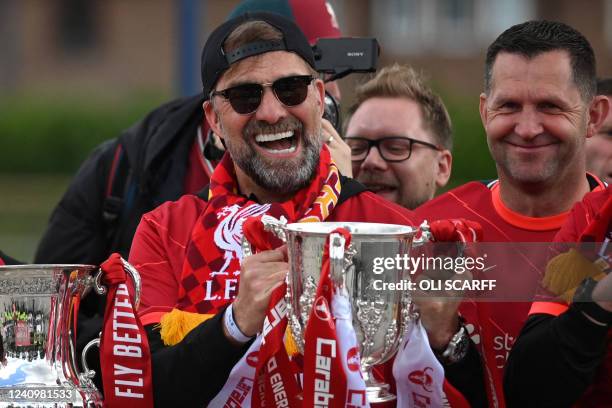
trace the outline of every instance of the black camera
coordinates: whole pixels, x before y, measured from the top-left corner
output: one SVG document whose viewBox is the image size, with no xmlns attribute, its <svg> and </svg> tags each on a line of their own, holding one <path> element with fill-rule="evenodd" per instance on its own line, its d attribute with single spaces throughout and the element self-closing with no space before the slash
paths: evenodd
<svg viewBox="0 0 612 408">
<path fill-rule="evenodd" d="M 318 72 L 330 75 L 324 81 L 330 82 L 343 77 L 354 72 L 376 72 L 380 48 L 375 38 L 363 38 L 347 37 L 345 38 L 327 38 L 319 39 L 313 47 L 313 51 L 315 56 L 315 67 Z M 330 121 L 339 133 L 341 133 L 341 123 L 340 110 L 338 102 L 332 95 L 326 91 L 324 109 L 324 118 Z"/>
<path fill-rule="evenodd" d="M 376 38 L 363 38 L 347 37 L 345 38 L 325 38 L 319 39 L 313 47 L 313 51 L 315 56 L 315 68 L 318 72 L 331 74 L 330 81 L 341 78 L 353 72 L 373 72 L 376 70 L 380 49 Z"/>
</svg>

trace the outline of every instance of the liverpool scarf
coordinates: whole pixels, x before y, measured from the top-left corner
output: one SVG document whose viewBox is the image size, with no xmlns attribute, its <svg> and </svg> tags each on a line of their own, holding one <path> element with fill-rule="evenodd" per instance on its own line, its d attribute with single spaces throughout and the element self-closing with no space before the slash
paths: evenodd
<svg viewBox="0 0 612 408">
<path fill-rule="evenodd" d="M 186 251 L 186 256 L 181 277 L 177 308 L 186 311 L 207 314 L 215 314 L 235 297 L 242 254 L 241 246 L 243 222 L 249 217 L 267 214 L 279 219 L 282 215 L 290 222 L 315 221 L 324 221 L 336 205 L 340 192 L 340 181 L 338 169 L 332 160 L 328 148 L 323 145 L 317 170 L 313 180 L 310 184 L 297 192 L 290 200 L 280 203 L 260 204 L 251 199 L 239 194 L 233 162 L 227 153 L 213 173 L 210 184 L 208 205 L 197 222 Z"/>
<path fill-rule="evenodd" d="M 352 321 L 351 307 L 346 288 L 334 286 L 330 274 L 330 239 L 325 243 L 320 277 L 314 302 L 305 331 L 304 362 L 304 388 L 303 407 L 332 407 L 336 408 L 351 407 L 369 407 L 366 394 L 366 386 L 360 370 L 360 362 L 359 349 Z M 345 238 L 344 244 L 347 249 L 351 238 L 350 233 L 342 228 L 329 234 L 329 238 L 335 233 L 340 234 Z"/>
<path fill-rule="evenodd" d="M 340 180 L 339 173 L 326 146 L 322 147 L 317 170 L 313 180 L 310 184 L 297 192 L 290 200 L 281 203 L 261 204 L 239 194 L 233 163 L 229 155 L 225 156 L 212 175 L 209 191 L 208 205 L 196 223 L 187 251 L 182 273 L 177 308 L 183 311 L 212 315 L 217 313 L 235 297 L 236 293 L 230 288 L 237 288 L 242 254 L 241 244 L 244 225 L 247 219 L 265 214 L 278 218 L 283 217 L 290 222 L 322 222 L 331 213 L 340 195 Z M 263 336 L 259 336 L 246 354 L 233 369 L 224 387 L 212 402 L 211 406 L 240 403 L 249 406 L 252 397 L 255 406 L 262 406 L 280 396 L 279 390 L 283 390 L 289 402 L 298 394 L 297 383 L 282 342 L 286 325 L 286 313 L 278 313 L 283 309 L 285 285 L 273 292 L 266 317 L 267 327 L 271 328 Z M 279 242 L 271 244 L 264 239 L 250 239 L 262 243 L 255 250 L 263 250 L 278 246 Z M 262 385 L 253 392 L 254 380 Z M 282 385 L 277 381 L 272 384 L 271 379 L 282 378 Z"/>
</svg>

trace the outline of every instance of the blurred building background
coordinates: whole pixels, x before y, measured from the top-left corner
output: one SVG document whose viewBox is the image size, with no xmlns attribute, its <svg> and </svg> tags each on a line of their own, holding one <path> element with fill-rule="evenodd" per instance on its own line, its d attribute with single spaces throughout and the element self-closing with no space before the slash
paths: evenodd
<svg viewBox="0 0 612 408">
<path fill-rule="evenodd" d="M 200 52 L 208 33 L 226 17 L 240 0 L 0 0 L 0 170 L 0 249 L 28 261 L 51 210 L 79 165 L 93 147 L 103 140 L 113 137 L 159 103 L 178 96 L 198 93 L 200 84 Z M 450 107 L 456 134 L 453 185 L 472 179 L 492 177 L 494 173 L 477 112 L 477 100 L 482 87 L 483 59 L 487 45 L 509 25 L 531 19 L 542 18 L 566 22 L 581 31 L 593 45 L 598 61 L 598 75 L 612 77 L 612 0 L 330 0 L 343 33 L 349 36 L 375 36 L 382 47 L 381 66 L 396 61 L 408 63 L 425 72 Z M 341 81 L 344 109 L 351 104 L 353 87 L 368 78 L 363 75 L 353 75 Z"/>
</svg>

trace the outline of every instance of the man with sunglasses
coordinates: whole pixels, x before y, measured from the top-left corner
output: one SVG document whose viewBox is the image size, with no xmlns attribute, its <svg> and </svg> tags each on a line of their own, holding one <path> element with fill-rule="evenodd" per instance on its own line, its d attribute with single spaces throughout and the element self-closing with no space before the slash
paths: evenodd
<svg viewBox="0 0 612 408">
<path fill-rule="evenodd" d="M 303 34 L 291 21 L 270 13 L 248 13 L 225 22 L 210 35 L 202 55 L 202 76 L 205 99 L 203 106 L 209 125 L 224 141 L 227 153 L 214 171 L 207 194 L 183 196 L 179 201 L 166 203 L 144 215 L 135 235 L 129 261 L 141 272 L 142 288 L 139 317 L 146 329 L 151 347 L 153 392 L 156 405 L 205 406 L 220 391 L 234 365 L 243 357 L 253 337 L 261 331 L 270 294 L 284 279 L 288 270 L 286 249 L 267 250 L 242 259 L 242 225 L 248 217 L 266 214 L 291 221 L 365 221 L 412 225 L 410 212 L 367 191 L 359 184 L 341 175 L 321 138 L 324 89 L 323 81 L 315 77 L 313 52 Z M 196 315 L 206 320 L 174 341 L 162 336 L 177 316 Z"/>
<path fill-rule="evenodd" d="M 166 201 L 175 200 L 184 194 L 194 194 L 206 187 L 213 170 L 223 152 L 216 146 L 202 109 L 203 93 L 192 96 L 176 99 L 159 106 L 129 128 L 124 130 L 119 137 L 109 140 L 98 146 L 84 162 L 53 212 L 46 230 L 39 243 L 35 256 L 35 263 L 76 263 L 99 264 L 113 252 L 118 252 L 127 257 L 135 230 L 142 215 Z M 320 38 L 336 38 L 342 36 L 332 9 L 325 0 L 242 0 L 230 14 L 229 19 L 249 11 L 268 11 L 282 15 L 296 22 L 312 45 Z M 325 133 L 323 137 L 335 153 L 346 157 L 344 168 L 350 168 L 348 147 L 344 145 L 330 123 L 324 121 Z M 339 100 L 339 90 L 336 83 L 326 83 L 327 91 Z"/>
<path fill-rule="evenodd" d="M 153 110 L 118 136 L 99 145 L 84 162 L 53 211 L 46 229 L 39 243 L 34 259 L 36 263 L 100 264 L 114 251 L 127 258 L 134 234 L 142 215 L 167 201 L 175 200 L 185 194 L 196 194 L 208 185 L 210 176 L 224 151 L 213 145 L 214 135 L 206 121 L 202 106 L 205 95 L 199 94 L 169 101 Z M 296 21 L 307 37 L 310 44 L 323 37 L 337 37 L 341 35 L 332 10 L 325 0 L 244 0 L 230 13 L 231 18 L 248 11 L 266 11 L 275 12 Z M 81 302 L 77 344 L 79 351 L 98 334 L 102 323 L 103 303 L 93 296 L 88 296 Z M 348 150 L 329 122 L 324 122 L 325 132 L 322 136 L 331 148 L 334 156 L 348 156 Z M 326 89 L 335 96 L 339 96 L 337 87 L 327 82 Z M 93 352 L 89 364 L 99 372 Z M 350 166 L 350 161 L 346 159 L 345 168 Z"/>
<path fill-rule="evenodd" d="M 345 125 L 346 142 L 351 149 L 351 157 L 354 177 L 380 196 L 410 209 L 414 209 L 434 196 L 436 189 L 445 185 L 450 177 L 452 161 L 452 133 L 450 119 L 441 99 L 430 89 L 412 68 L 395 64 L 384 68 L 371 80 L 356 89 L 356 101 L 349 111 L 350 116 Z"/>
</svg>

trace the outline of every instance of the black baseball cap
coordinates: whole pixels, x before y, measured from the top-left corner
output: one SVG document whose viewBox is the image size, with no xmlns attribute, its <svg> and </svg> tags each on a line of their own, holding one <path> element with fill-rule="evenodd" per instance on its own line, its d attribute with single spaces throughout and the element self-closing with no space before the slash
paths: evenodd
<svg viewBox="0 0 612 408">
<path fill-rule="evenodd" d="M 274 51 L 287 51 L 296 53 L 314 69 L 315 61 L 312 49 L 306 37 L 297 25 L 292 21 L 278 14 L 266 12 L 247 12 L 224 23 L 214 30 L 208 38 L 202 53 L 201 64 L 201 71 L 204 95 L 207 99 L 221 75 L 234 63 L 248 57 Z M 248 21 L 264 21 L 279 30 L 283 36 L 282 41 L 259 41 L 245 44 L 227 55 L 223 49 L 223 44 L 229 35 L 235 28 Z"/>
</svg>

